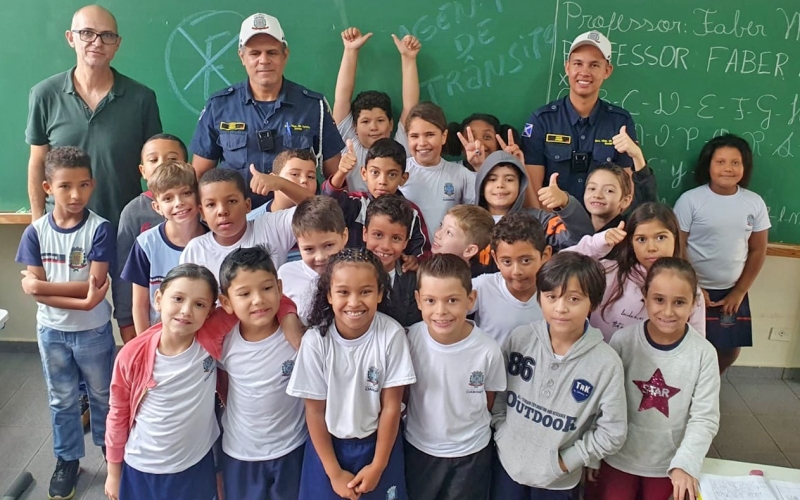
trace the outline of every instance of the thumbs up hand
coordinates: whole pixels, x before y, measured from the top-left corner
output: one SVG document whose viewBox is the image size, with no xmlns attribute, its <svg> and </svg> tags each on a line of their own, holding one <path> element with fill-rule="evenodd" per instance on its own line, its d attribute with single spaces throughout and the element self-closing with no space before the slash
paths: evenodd
<svg viewBox="0 0 800 500">
<path fill-rule="evenodd" d="M 250 164 L 250 172 L 252 176 L 250 183 L 250 188 L 253 193 L 263 196 L 265 196 L 272 192 L 277 190 L 277 184 L 280 180 L 280 178 L 272 173 L 268 174 L 262 173 L 257 170 L 254 164 Z"/>
<path fill-rule="evenodd" d="M 612 137 L 613 144 L 617 152 L 627 154 L 630 158 L 634 160 L 634 166 L 637 171 L 644 167 L 646 165 L 642 151 L 638 144 L 628 135 L 627 128 L 624 124 L 620 129 L 618 134 Z"/>
<path fill-rule="evenodd" d="M 355 168 L 357 161 L 357 157 L 354 148 L 352 140 L 348 139 L 346 142 L 347 152 L 344 154 L 342 156 L 339 163 L 338 170 L 346 176 L 351 171 Z"/>
<path fill-rule="evenodd" d="M 541 206 L 549 210 L 565 207 L 569 203 L 569 198 L 568 194 L 559 188 L 557 182 L 559 173 L 553 173 L 550 178 L 549 185 L 539 190 L 538 195 Z"/>
<path fill-rule="evenodd" d="M 627 233 L 624 229 L 625 225 L 625 221 L 621 221 L 618 227 L 607 230 L 604 235 L 606 242 L 609 246 L 615 246 L 624 240 L 627 234 Z"/>
</svg>

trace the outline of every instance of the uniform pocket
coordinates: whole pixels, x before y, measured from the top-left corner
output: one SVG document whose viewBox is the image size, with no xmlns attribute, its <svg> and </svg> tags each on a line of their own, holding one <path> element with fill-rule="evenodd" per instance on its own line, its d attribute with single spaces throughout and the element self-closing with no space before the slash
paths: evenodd
<svg viewBox="0 0 800 500">
<path fill-rule="evenodd" d="M 614 147 L 610 146 L 600 143 L 595 143 L 592 153 L 593 163 L 596 164 L 610 163 L 613 162 L 616 155 L 616 151 Z"/>
<path fill-rule="evenodd" d="M 248 140 L 246 132 L 224 132 L 219 135 L 218 143 L 223 148 L 223 158 L 227 167 L 241 171 L 245 171 L 248 167 L 248 162 L 247 147 Z"/>
<path fill-rule="evenodd" d="M 573 149 L 571 145 L 567 144 L 551 143 L 545 143 L 545 155 L 551 162 L 556 163 L 571 161 L 572 153 Z"/>
<path fill-rule="evenodd" d="M 218 143 L 225 151 L 235 151 L 246 147 L 247 143 L 247 136 L 246 132 L 226 132 L 219 135 Z"/>
<path fill-rule="evenodd" d="M 288 149 L 310 150 L 315 149 L 315 140 L 313 132 L 310 130 L 300 130 L 302 131 L 292 130 L 291 135 L 284 135 L 284 146 Z"/>
</svg>

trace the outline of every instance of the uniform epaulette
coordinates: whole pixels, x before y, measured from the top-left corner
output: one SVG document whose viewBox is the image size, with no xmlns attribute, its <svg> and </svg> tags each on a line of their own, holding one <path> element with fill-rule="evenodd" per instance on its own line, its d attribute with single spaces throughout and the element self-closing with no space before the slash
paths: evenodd
<svg viewBox="0 0 800 500">
<path fill-rule="evenodd" d="M 626 117 L 630 117 L 630 113 L 628 111 L 621 107 L 613 104 L 604 100 L 601 100 L 601 105 L 605 107 L 608 112 L 614 113 L 626 116 Z"/>
<path fill-rule="evenodd" d="M 538 115 L 556 112 L 559 110 L 561 105 L 563 101 L 561 99 L 554 101 L 542 106 L 535 111 L 535 114 Z"/>
<path fill-rule="evenodd" d="M 317 92 L 307 89 L 304 88 L 302 91 L 303 95 L 310 98 L 317 100 L 323 100 L 325 96 L 321 93 Z"/>
<path fill-rule="evenodd" d="M 224 96 L 228 96 L 234 93 L 237 89 L 240 84 L 235 84 L 222 89 L 210 95 L 208 99 L 210 100 L 215 98 Z"/>
</svg>

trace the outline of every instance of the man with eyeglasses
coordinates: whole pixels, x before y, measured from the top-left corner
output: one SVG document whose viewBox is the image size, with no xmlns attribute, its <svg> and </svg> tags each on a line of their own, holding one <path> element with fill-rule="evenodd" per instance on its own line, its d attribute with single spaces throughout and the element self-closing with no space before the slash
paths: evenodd
<svg viewBox="0 0 800 500">
<path fill-rule="evenodd" d="M 147 87 L 121 74 L 111 67 L 111 62 L 120 46 L 121 41 L 115 17 L 104 8 L 92 5 L 78 10 L 73 16 L 71 29 L 66 32 L 66 40 L 77 53 L 77 65 L 71 69 L 55 75 L 37 84 L 30 91 L 26 141 L 31 147 L 28 169 L 28 190 L 33 219 L 41 217 L 46 212 L 46 196 L 42 186 L 45 157 L 50 148 L 61 146 L 76 146 L 87 152 L 91 159 L 93 172 L 97 185 L 87 207 L 117 227 L 121 210 L 132 199 L 141 193 L 139 166 L 141 148 L 148 138 L 162 130 L 155 93 Z"/>
<path fill-rule="evenodd" d="M 115 235 L 121 210 L 132 199 L 141 193 L 138 165 L 142 146 L 149 137 L 162 131 L 155 93 L 143 85 L 119 73 L 110 66 L 121 42 L 114 16 L 104 8 L 97 6 L 86 6 L 73 15 L 71 29 L 66 32 L 66 39 L 77 55 L 76 66 L 65 72 L 57 74 L 37 84 L 30 91 L 26 141 L 31 147 L 28 168 L 28 189 L 33 219 L 42 218 L 48 205 L 43 187 L 46 155 L 51 148 L 62 146 L 76 146 L 89 154 L 96 186 L 87 207 L 112 223 Z M 72 499 L 75 493 L 80 458 L 85 454 L 83 432 L 79 412 L 90 418 L 93 444 L 104 448 L 106 416 L 108 412 L 111 366 L 100 357 L 96 363 L 89 362 L 84 354 L 78 377 L 91 382 L 89 395 L 72 402 L 51 392 L 49 396 L 53 423 L 54 447 L 57 463 L 50 483 L 48 495 L 50 499 Z M 46 346 L 40 338 L 40 346 L 53 357 L 68 356 L 87 347 L 80 342 L 69 344 L 48 339 Z"/>
<path fill-rule="evenodd" d="M 200 117 L 190 146 L 193 156 L 192 163 L 199 178 L 209 170 L 218 166 L 238 170 L 253 189 L 251 164 L 258 173 L 267 174 L 272 172 L 272 162 L 278 154 L 288 149 L 312 150 L 326 177 L 336 172 L 344 144 L 335 124 L 324 96 L 284 78 L 284 70 L 289 58 L 289 48 L 283 29 L 275 17 L 262 13 L 255 13 L 243 21 L 240 31 L 238 54 L 249 77 L 210 96 Z M 249 196 L 254 209 L 266 204 L 272 197 L 272 192 L 264 196 L 253 192 Z"/>
</svg>

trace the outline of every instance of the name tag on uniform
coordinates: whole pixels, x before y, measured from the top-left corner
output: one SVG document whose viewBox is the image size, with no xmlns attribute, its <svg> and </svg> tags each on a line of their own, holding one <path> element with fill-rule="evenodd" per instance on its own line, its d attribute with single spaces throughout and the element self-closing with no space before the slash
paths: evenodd
<svg viewBox="0 0 800 500">
<path fill-rule="evenodd" d="M 613 146 L 613 140 L 611 139 L 595 139 L 595 143 L 599 143 L 602 144 L 606 146 Z"/>
<path fill-rule="evenodd" d="M 225 131 L 244 131 L 246 128 L 246 124 L 242 122 L 220 122 L 220 130 Z"/>
<path fill-rule="evenodd" d="M 548 143 L 567 144 L 571 144 L 571 136 L 566 135 L 554 134 L 546 134 L 545 141 Z"/>
</svg>

